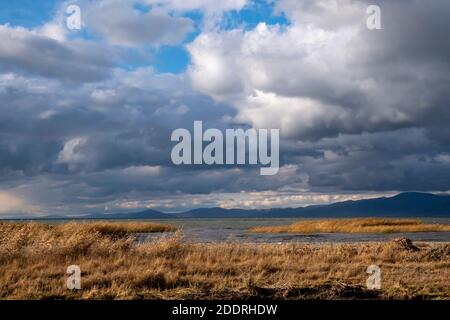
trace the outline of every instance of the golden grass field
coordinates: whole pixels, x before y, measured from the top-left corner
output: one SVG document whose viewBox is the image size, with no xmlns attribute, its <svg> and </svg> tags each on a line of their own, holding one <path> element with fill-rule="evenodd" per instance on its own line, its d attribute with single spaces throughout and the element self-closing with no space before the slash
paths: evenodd
<svg viewBox="0 0 450 320">
<path fill-rule="evenodd" d="M 421 220 L 415 219 L 395 219 L 373 218 L 356 218 L 352 219 L 331 219 L 309 220 L 303 220 L 287 226 L 256 227 L 250 229 L 251 232 L 260 233 L 391 233 L 414 232 L 433 232 L 450 231 L 450 225 L 438 224 L 424 224 Z"/>
<path fill-rule="evenodd" d="M 130 232 L 173 230 L 170 226 L 113 223 L 70 223 L 50 226 L 36 223 L 0 223 L 0 299 L 227 299 L 242 299 L 256 297 L 291 299 L 450 299 L 450 244 L 413 244 L 405 239 L 382 243 L 340 244 L 311 245 L 290 243 L 282 244 L 252 244 L 232 243 L 206 244 L 185 242 L 178 231 L 144 244 L 137 244 Z M 368 290 L 365 286 L 367 277 L 366 268 L 372 264 L 378 265 L 382 271 L 381 290 Z M 81 290 L 70 290 L 66 288 L 66 270 L 69 265 L 79 265 L 82 273 Z"/>
</svg>

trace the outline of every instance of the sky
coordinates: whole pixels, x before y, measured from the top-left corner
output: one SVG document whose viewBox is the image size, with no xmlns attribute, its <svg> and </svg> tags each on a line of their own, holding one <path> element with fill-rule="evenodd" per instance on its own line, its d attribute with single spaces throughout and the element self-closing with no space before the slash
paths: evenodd
<svg viewBox="0 0 450 320">
<path fill-rule="evenodd" d="M 118 0 L 42 1 L 0 1 L 0 216 L 127 212 L 150 208 L 168 212 L 176 212 L 199 207 L 250 208 L 290 207 L 396 194 L 403 191 L 450 192 L 450 18 L 450 2 L 446 0 L 278 0 Z M 201 120 L 208 128 L 280 128 L 280 171 L 274 176 L 261 176 L 256 166 L 175 166 L 171 161 L 171 132 L 177 128 L 192 129 L 194 120 Z M 367 29 L 367 7 L 373 4 L 380 6 L 382 30 Z M 81 29 L 67 29 L 67 7 L 73 3 L 81 8 Z"/>
</svg>

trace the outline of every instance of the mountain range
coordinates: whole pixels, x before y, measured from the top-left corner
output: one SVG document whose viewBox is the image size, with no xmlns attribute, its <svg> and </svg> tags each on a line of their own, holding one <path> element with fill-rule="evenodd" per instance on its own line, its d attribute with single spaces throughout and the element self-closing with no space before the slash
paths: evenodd
<svg viewBox="0 0 450 320">
<path fill-rule="evenodd" d="M 161 219 L 188 218 L 258 218 L 281 217 L 450 217 L 450 195 L 440 195 L 428 193 L 410 192 L 406 192 L 390 197 L 385 197 L 357 200 L 352 200 L 322 205 L 314 205 L 302 207 L 292 208 L 250 209 L 226 209 L 217 207 L 209 208 L 200 208 L 178 213 L 165 213 L 150 209 L 138 212 L 118 213 L 109 214 L 103 213 L 96 213 L 71 217 L 71 219 Z M 40 218 L 43 219 L 68 219 L 64 216 L 53 215 Z"/>
</svg>

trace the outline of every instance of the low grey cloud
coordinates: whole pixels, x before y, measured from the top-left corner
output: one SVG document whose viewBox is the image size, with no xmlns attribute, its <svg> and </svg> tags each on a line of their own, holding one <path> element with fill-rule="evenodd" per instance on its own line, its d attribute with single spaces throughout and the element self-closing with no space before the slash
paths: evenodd
<svg viewBox="0 0 450 320">
<path fill-rule="evenodd" d="M 158 46 L 165 44 L 176 44 L 182 42 L 188 33 L 194 31 L 194 23 L 188 18 L 172 16 L 161 11 L 151 10 L 147 12 L 140 11 L 132 7 L 128 1 L 101 1 L 94 3 L 84 2 L 83 11 L 86 26 L 95 33 L 107 39 L 109 43 L 124 46 L 137 47 L 148 45 Z"/>
<path fill-rule="evenodd" d="M 74 82 L 86 82 L 97 81 L 105 78 L 108 74 L 113 64 L 114 52 L 106 52 L 102 45 L 82 40 L 78 40 L 63 42 L 35 33 L 27 29 L 19 27 L 14 28 L 7 25 L 0 25 L 0 41 L 2 44 L 0 48 L 0 70 L 3 72 L 12 72 L 58 79 Z"/>
</svg>

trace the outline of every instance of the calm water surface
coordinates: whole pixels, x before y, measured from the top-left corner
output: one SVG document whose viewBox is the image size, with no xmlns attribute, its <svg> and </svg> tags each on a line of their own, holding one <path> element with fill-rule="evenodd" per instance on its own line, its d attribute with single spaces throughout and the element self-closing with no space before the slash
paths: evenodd
<svg viewBox="0 0 450 320">
<path fill-rule="evenodd" d="M 384 241 L 403 236 L 415 241 L 436 242 L 450 242 L 450 232 L 429 232 L 407 233 L 392 233 L 388 234 L 382 233 L 343 233 L 291 234 L 269 234 L 251 233 L 247 230 L 252 227 L 263 226 L 277 226 L 290 224 L 297 221 L 302 220 L 302 218 L 212 218 L 208 219 L 204 218 L 191 218 L 187 219 L 153 219 L 149 220 L 145 219 L 132 221 L 149 221 L 159 223 L 165 223 L 178 226 L 183 232 L 184 239 L 188 241 L 203 242 L 218 242 L 229 241 L 240 242 L 263 243 L 304 242 L 314 243 L 335 242 L 354 242 L 377 241 Z M 173 233 L 151 233 L 149 234 L 138 234 L 138 242 L 145 242 L 155 238 L 169 236 Z M 417 218 L 426 223 L 433 223 L 450 224 L 450 218 Z M 54 223 L 60 223 L 67 222 L 67 220 L 42 220 L 39 222 Z"/>
<path fill-rule="evenodd" d="M 424 241 L 429 242 L 433 241 L 446 242 L 450 242 L 450 232 L 431 232 L 378 234 L 364 233 L 357 233 L 353 234 L 345 233 L 328 233 L 306 234 L 261 234 L 248 232 L 248 228 L 259 226 L 274 226 L 290 224 L 301 219 L 297 218 L 254 218 L 250 219 L 246 218 L 196 219 L 164 219 L 152 220 L 158 222 L 171 224 L 179 226 L 182 230 L 186 240 L 201 242 L 220 242 L 225 241 L 248 242 L 265 243 L 294 242 L 312 242 L 316 243 L 327 242 L 351 242 L 374 241 L 385 241 L 394 238 L 404 236 L 416 241 Z M 450 224 L 450 218 L 419 218 L 426 223 L 435 223 Z M 162 234 L 141 234 L 138 241 L 144 242 L 155 237 L 160 237 Z"/>
</svg>

